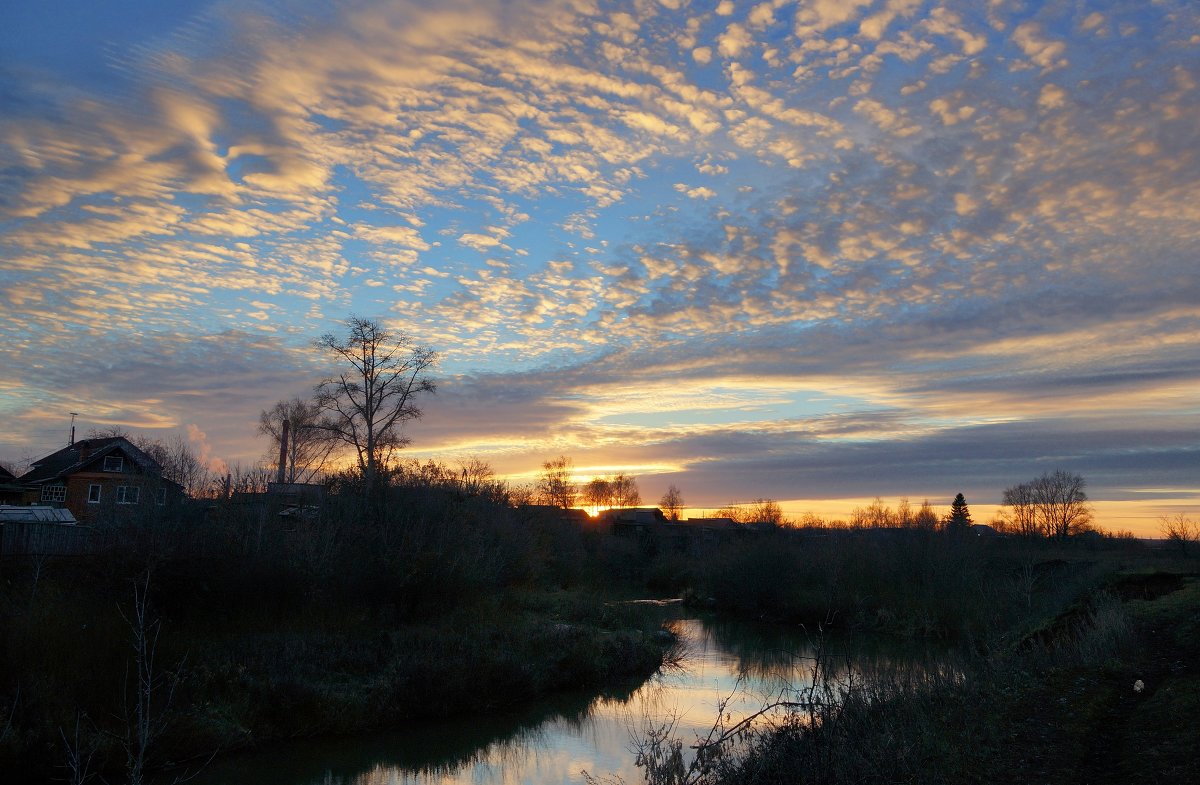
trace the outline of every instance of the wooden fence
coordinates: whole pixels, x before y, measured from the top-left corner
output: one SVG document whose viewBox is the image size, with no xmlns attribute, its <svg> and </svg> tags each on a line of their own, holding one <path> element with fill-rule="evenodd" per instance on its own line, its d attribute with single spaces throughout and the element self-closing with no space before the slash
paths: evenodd
<svg viewBox="0 0 1200 785">
<path fill-rule="evenodd" d="M 5 522 L 0 525 L 0 556 L 39 555 L 82 555 L 95 552 L 99 547 L 103 538 L 99 533 L 85 526 L 45 522 Z"/>
</svg>

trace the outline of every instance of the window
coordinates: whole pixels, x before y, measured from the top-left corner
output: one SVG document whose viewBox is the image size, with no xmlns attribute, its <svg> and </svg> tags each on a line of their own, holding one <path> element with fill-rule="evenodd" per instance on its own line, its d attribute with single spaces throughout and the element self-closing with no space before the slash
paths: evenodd
<svg viewBox="0 0 1200 785">
<path fill-rule="evenodd" d="M 156 504 L 160 506 L 165 505 L 166 501 L 166 488 L 164 487 L 162 488 L 158 488 L 155 493 L 155 500 Z"/>
<path fill-rule="evenodd" d="M 98 504 L 101 500 L 101 494 L 102 486 L 99 484 L 90 484 L 88 487 L 87 503 L 92 504 Z"/>
<path fill-rule="evenodd" d="M 123 471 L 123 458 L 120 456 L 113 456 L 105 456 L 103 464 L 103 471 L 108 472 L 119 472 Z"/>
<path fill-rule="evenodd" d="M 117 488 L 117 504 L 135 504 L 139 503 L 140 497 L 140 487 L 123 485 Z"/>
<path fill-rule="evenodd" d="M 42 487 L 41 494 L 41 501 L 46 502 L 65 502 L 66 493 L 66 489 L 65 485 L 47 485 Z"/>
</svg>

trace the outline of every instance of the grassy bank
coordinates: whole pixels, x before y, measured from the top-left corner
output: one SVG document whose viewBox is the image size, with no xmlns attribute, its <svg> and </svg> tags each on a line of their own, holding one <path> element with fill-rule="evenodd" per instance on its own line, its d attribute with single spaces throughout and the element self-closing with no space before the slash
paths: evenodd
<svg viewBox="0 0 1200 785">
<path fill-rule="evenodd" d="M 165 597 L 174 581 L 172 565 L 160 565 L 151 582 L 147 611 L 152 619 L 153 665 L 148 674 L 146 715 L 154 727 L 145 743 L 147 770 L 287 738 L 340 734 L 396 726 L 426 718 L 485 713 L 529 701 L 561 689 L 599 688 L 650 674 L 661 662 L 664 644 L 654 621 L 625 606 L 613 606 L 589 591 L 516 590 L 448 608 L 444 613 L 417 620 L 396 618 L 394 613 L 340 600 L 309 603 L 289 611 L 247 603 L 222 613 L 192 605 L 184 609 Z M 4 663 L 10 689 L 1 705 L 6 725 L 0 744 L 0 767 L 29 781 L 70 778 L 69 758 L 83 754 L 91 771 L 116 782 L 126 779 L 127 751 L 142 742 L 129 735 L 137 723 L 138 678 L 133 589 L 84 563 L 42 564 L 34 596 L 31 570 L 6 569 Z"/>
<path fill-rule="evenodd" d="M 1194 723 L 1200 704 L 1200 586 L 1196 565 L 1137 556 L 1063 559 L 1054 559 L 1060 583 L 1073 573 L 1074 596 L 1051 615 L 1032 613 L 986 638 L 976 639 L 942 669 L 912 669 L 868 674 L 852 683 L 815 664 L 815 689 L 790 696 L 784 719 L 752 729 L 720 729 L 692 766 L 674 752 L 687 740 L 648 738 L 644 758 L 650 783 L 920 783 L 973 782 L 1135 783 L 1200 781 L 1200 736 Z M 1046 585 L 1037 594 L 1057 593 Z"/>
<path fill-rule="evenodd" d="M 316 518 L 280 519 L 268 505 L 227 503 L 179 511 L 157 510 L 143 520 L 99 522 L 107 549 L 82 558 L 4 558 L 0 570 L 0 769 L 26 781 L 79 780 L 86 772 L 113 781 L 132 781 L 171 764 L 280 739 L 338 734 L 394 726 L 432 717 L 487 713 L 566 688 L 602 688 L 653 672 L 663 658 L 664 642 L 650 613 L 609 602 L 641 585 L 626 545 L 578 526 L 527 514 L 487 494 L 426 485 L 389 487 L 384 512 L 366 516 L 353 497 L 333 497 Z"/>
</svg>

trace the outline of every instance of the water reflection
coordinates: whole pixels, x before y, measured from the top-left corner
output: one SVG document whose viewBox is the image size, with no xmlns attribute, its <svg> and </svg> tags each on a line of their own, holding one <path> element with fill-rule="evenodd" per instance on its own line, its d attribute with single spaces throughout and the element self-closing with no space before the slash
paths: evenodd
<svg viewBox="0 0 1200 785">
<path fill-rule="evenodd" d="M 801 628 L 728 621 L 686 619 L 672 622 L 686 649 L 680 666 L 664 670 L 645 683 L 603 694 L 561 694 L 518 712 L 419 725 L 391 733 L 284 745 L 212 764 L 191 782 L 201 785 L 390 785 L 403 783 L 481 785 L 564 783 L 584 782 L 583 771 L 606 778 L 613 774 L 631 784 L 643 780 L 634 763 L 632 739 L 647 727 L 673 721 L 675 734 L 686 741 L 705 735 L 712 726 L 718 701 L 733 722 L 758 710 L 764 702 L 807 684 L 816 653 L 846 654 L 852 648 L 869 661 L 895 662 L 897 651 L 873 650 L 869 640 L 828 639 Z M 920 652 L 905 652 L 899 659 L 921 658 Z"/>
</svg>

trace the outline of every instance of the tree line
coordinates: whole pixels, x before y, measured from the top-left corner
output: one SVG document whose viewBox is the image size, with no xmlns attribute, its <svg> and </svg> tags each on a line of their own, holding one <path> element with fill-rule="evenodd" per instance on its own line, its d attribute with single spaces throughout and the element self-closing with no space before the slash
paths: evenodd
<svg viewBox="0 0 1200 785">
<path fill-rule="evenodd" d="M 266 463 L 284 483 L 322 482 L 340 473 L 333 469 L 345 456 L 352 458 L 357 489 L 369 499 L 379 484 L 407 471 L 397 459 L 398 452 L 410 442 L 403 432 L 404 424 L 422 417 L 421 400 L 437 390 L 431 374 L 439 360 L 438 352 L 418 344 L 412 336 L 385 328 L 377 321 L 351 315 L 343 335 L 323 334 L 313 347 L 333 361 L 332 372 L 315 385 L 311 397 L 284 399 L 259 414 L 258 432 L 270 439 Z M 1092 529 L 1093 514 L 1082 475 L 1059 469 L 1003 490 L 1003 513 L 989 524 L 1005 533 L 1063 539 Z M 959 492 L 946 515 L 938 514 L 927 499 L 915 509 L 905 497 L 894 510 L 879 500 L 853 511 L 848 521 L 827 522 L 810 513 L 795 520 L 787 519 L 776 500 L 759 498 L 748 504 L 732 504 L 718 509 L 714 515 L 744 523 L 757 522 L 806 527 L 903 528 L 964 530 L 973 524 L 965 498 Z M 561 455 L 542 464 L 543 471 L 531 486 L 506 486 L 505 494 L 514 505 L 537 503 L 566 509 L 581 506 L 602 509 L 637 507 L 643 503 L 636 477 L 620 471 L 577 483 L 571 458 Z M 182 436 L 163 441 L 133 436 L 118 428 L 92 432 L 91 436 L 126 436 L 162 466 L 164 476 L 181 485 L 192 498 L 266 489 L 270 476 L 264 467 L 238 470 L 216 478 Z M 1181 515 L 1179 521 L 1163 521 L 1163 535 L 1186 544 L 1197 539 L 1194 521 Z M 681 489 L 672 484 L 657 503 L 670 520 L 679 520 L 685 504 Z M 492 477 L 491 467 L 479 459 L 469 459 L 456 470 L 441 467 L 440 478 L 460 470 L 464 478 Z"/>
</svg>

